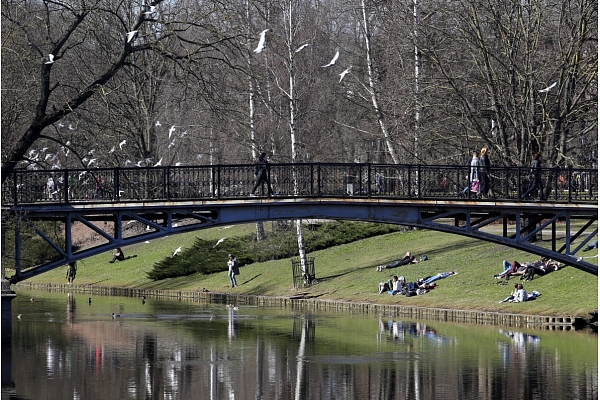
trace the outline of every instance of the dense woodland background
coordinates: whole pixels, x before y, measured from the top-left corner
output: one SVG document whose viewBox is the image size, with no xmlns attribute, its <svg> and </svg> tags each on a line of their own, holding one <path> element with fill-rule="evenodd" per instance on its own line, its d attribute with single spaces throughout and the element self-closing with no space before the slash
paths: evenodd
<svg viewBox="0 0 600 400">
<path fill-rule="evenodd" d="M 590 167 L 597 160 L 598 134 L 598 1 L 586 0 L 373 1 L 369 0 L 156 0 L 151 3 L 127 0 L 2 0 L 2 176 L 14 168 L 45 169 L 134 166 L 248 163 L 263 149 L 271 154 L 271 162 L 379 162 L 445 164 L 466 164 L 472 151 L 488 146 L 493 165 L 529 165 L 533 152 L 542 151 L 546 166 Z M 263 51 L 257 52 L 261 32 L 266 31 Z M 127 32 L 138 31 L 128 43 Z M 337 51 L 340 57 L 327 67 Z"/>
</svg>

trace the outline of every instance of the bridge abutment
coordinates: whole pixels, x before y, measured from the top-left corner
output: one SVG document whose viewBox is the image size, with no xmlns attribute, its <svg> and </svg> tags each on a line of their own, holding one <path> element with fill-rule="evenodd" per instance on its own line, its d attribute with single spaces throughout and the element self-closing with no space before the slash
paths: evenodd
<svg viewBox="0 0 600 400">
<path fill-rule="evenodd" d="M 12 301 L 16 297 L 16 293 L 12 290 L 3 288 L 1 291 L 1 325 L 2 345 L 10 345 L 12 341 Z"/>
</svg>

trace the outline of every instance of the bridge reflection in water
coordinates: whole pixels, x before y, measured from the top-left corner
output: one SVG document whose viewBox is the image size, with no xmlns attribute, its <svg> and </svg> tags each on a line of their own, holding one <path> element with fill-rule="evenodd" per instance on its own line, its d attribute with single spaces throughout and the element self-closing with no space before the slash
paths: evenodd
<svg viewBox="0 0 600 400">
<path fill-rule="evenodd" d="M 237 311 L 220 304 L 191 299 L 163 300 L 151 298 L 143 305 L 138 297 L 95 297 L 91 305 L 87 304 L 88 293 L 40 292 L 21 291 L 14 304 L 15 312 L 23 314 L 23 319 L 15 322 L 12 355 L 3 353 L 3 373 L 9 373 L 8 385 L 2 387 L 15 398 L 98 399 L 397 399 L 565 399 L 574 393 L 576 399 L 595 399 L 598 393 L 598 335 L 580 332 L 442 322 L 395 315 L 391 313 L 331 312 L 297 299 L 292 307 L 257 307 L 241 302 Z M 33 294 L 39 300 L 33 309 L 29 299 Z M 112 312 L 122 313 L 118 321 L 111 318 Z"/>
<path fill-rule="evenodd" d="M 542 169 L 545 200 L 541 202 L 522 198 L 529 186 L 529 168 L 501 167 L 491 169 L 491 190 L 484 199 L 468 190 L 471 168 L 467 166 L 372 164 L 343 164 L 303 163 L 299 164 L 271 164 L 267 173 L 275 195 L 266 200 L 267 188 L 258 188 L 259 198 L 250 195 L 256 181 L 252 164 L 231 165 L 32 171 L 16 171 L 5 178 L 2 187 L 3 215 L 16 215 L 15 275 L 10 279 L 14 283 L 77 260 L 124 246 L 158 237 L 226 224 L 286 219 L 317 218 L 392 223 L 448 232 L 498 243 L 550 258 L 597 275 L 597 267 L 576 256 L 597 234 L 598 173 L 596 169 Z M 45 265 L 21 267 L 19 228 L 23 223 L 49 243 L 56 253 Z M 92 248 L 75 251 L 71 242 L 73 223 L 82 223 L 101 236 L 103 242 Z M 64 225 L 64 244 L 51 240 L 37 221 L 58 221 Z M 549 248 L 532 240 L 544 230 L 552 231 Z M 125 232 L 124 226 L 132 222 L 140 223 L 147 228 L 138 233 Z M 502 228 L 500 233 L 487 228 L 499 224 Z"/>
</svg>

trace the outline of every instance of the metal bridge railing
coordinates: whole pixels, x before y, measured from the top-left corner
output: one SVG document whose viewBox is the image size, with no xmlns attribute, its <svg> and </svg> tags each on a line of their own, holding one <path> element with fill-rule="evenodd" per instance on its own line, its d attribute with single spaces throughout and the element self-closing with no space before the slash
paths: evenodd
<svg viewBox="0 0 600 400">
<path fill-rule="evenodd" d="M 209 165 L 199 166 L 54 170 L 14 171 L 2 183 L 2 202 L 4 206 L 50 203 L 62 204 L 87 202 L 113 203 L 135 201 L 170 201 L 243 198 L 249 197 L 255 181 L 253 164 L 236 165 Z M 470 166 L 349 163 L 298 163 L 294 164 L 270 164 L 269 175 L 273 190 L 278 197 L 373 197 L 400 199 L 445 199 L 449 200 L 475 199 L 476 195 L 468 190 Z M 542 173 L 545 195 L 548 202 L 561 203 L 598 203 L 598 169 L 554 168 L 543 168 Z M 493 167 L 491 171 L 491 199 L 506 201 L 523 201 L 522 196 L 530 185 L 529 167 Z M 258 195 L 263 194 L 259 186 Z"/>
</svg>

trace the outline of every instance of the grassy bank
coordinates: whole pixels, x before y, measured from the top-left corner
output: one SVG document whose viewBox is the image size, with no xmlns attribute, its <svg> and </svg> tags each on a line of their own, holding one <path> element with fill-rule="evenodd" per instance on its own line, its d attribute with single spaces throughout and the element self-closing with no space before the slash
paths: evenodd
<svg viewBox="0 0 600 400">
<path fill-rule="evenodd" d="M 537 290 L 543 295 L 534 301 L 523 303 L 497 303 L 511 292 L 512 283 L 519 282 L 518 278 L 512 278 L 507 285 L 502 285 L 492 276 L 502 270 L 502 260 L 532 261 L 539 257 L 503 246 L 454 235 L 431 231 L 415 231 L 392 233 L 308 254 L 315 259 L 315 268 L 318 284 L 293 291 L 291 263 L 288 259 L 245 265 L 237 278 L 239 286 L 231 290 L 226 271 L 206 276 L 196 275 L 153 282 L 146 276 L 157 260 L 170 256 L 177 247 L 190 247 L 196 237 L 217 242 L 219 238 L 228 237 L 220 246 L 226 246 L 237 237 L 253 232 L 254 224 L 215 228 L 158 239 L 124 248 L 125 254 L 138 257 L 113 264 L 108 263 L 112 256 L 109 252 L 79 262 L 75 284 L 79 285 L 200 291 L 205 287 L 208 291 L 274 296 L 288 296 L 301 292 L 324 299 L 346 301 L 485 311 L 564 316 L 585 316 L 598 309 L 598 277 L 567 267 L 524 284 L 527 291 Z M 377 295 L 378 282 L 386 280 L 391 274 L 403 275 L 410 281 L 447 270 L 455 270 L 459 274 L 439 281 L 438 288 L 424 295 L 412 297 Z M 416 255 L 427 254 L 429 261 L 380 272 L 376 272 L 376 266 L 401 258 L 407 250 Z M 35 282 L 65 283 L 65 268 L 60 268 L 30 279 Z M 581 254 L 588 256 L 598 254 L 593 251 Z M 590 258 L 591 262 L 597 264 L 597 258 Z"/>
</svg>

